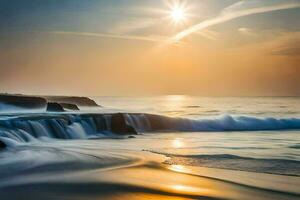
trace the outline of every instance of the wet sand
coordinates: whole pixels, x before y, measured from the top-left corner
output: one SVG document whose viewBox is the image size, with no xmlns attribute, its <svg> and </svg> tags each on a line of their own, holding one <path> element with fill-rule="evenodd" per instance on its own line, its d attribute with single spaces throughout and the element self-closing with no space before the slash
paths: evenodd
<svg viewBox="0 0 300 200">
<path fill-rule="evenodd" d="M 170 165 L 162 164 L 167 158 L 163 156 L 143 151 L 115 150 L 107 150 L 101 149 L 101 152 L 96 155 L 100 159 L 99 165 L 96 164 L 89 167 L 77 169 L 69 163 L 63 161 L 50 165 L 40 165 L 22 171 L 1 180 L 0 195 L 3 199 L 23 200 L 27 199 L 66 200 L 73 199 L 84 200 L 89 199 L 93 200 L 104 199 L 238 199 L 256 199 L 260 200 L 269 199 L 300 199 L 300 192 L 297 190 L 300 185 L 300 177 L 284 176 L 227 170 L 179 165 Z M 116 158 L 132 158 L 128 162 L 106 165 L 100 160 L 117 160 Z"/>
</svg>

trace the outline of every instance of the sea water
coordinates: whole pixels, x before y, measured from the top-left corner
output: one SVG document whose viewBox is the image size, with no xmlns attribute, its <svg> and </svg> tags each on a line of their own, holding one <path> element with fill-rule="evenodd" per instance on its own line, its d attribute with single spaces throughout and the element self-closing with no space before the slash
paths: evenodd
<svg viewBox="0 0 300 200">
<path fill-rule="evenodd" d="M 7 143 L 8 147 L 0 152 L 0 197 L 7 199 L 141 199 L 179 198 L 190 199 L 208 198 L 219 199 L 299 199 L 300 173 L 300 97 L 232 97 L 228 98 L 220 97 L 164 96 L 156 97 L 93 97 L 103 108 L 82 108 L 81 113 L 121 112 L 126 113 L 145 113 L 159 115 L 162 120 L 167 119 L 169 130 L 156 131 L 143 130 L 139 131 L 139 135 L 132 137 L 113 135 L 109 133 L 98 133 L 91 136 L 92 127 L 87 123 L 81 121 L 72 115 L 73 122 L 67 126 L 66 136 L 61 138 L 53 136 L 43 122 L 23 121 L 18 114 L 1 116 L 1 139 Z M 27 125 L 31 127 L 27 132 L 13 129 L 10 118 L 16 118 L 19 127 Z M 38 113 L 50 117 L 54 114 Z M 189 130 L 181 127 L 192 126 Z"/>
<path fill-rule="evenodd" d="M 300 123 L 300 97 L 200 97 L 177 95 L 171 95 L 169 96 L 143 97 L 100 97 L 94 98 L 98 103 L 106 107 L 118 109 L 134 113 L 150 113 L 179 118 L 187 118 L 199 121 L 207 120 L 218 121 L 225 127 L 230 127 L 228 131 L 205 131 L 189 133 L 156 133 L 148 134 L 144 137 L 147 142 L 142 142 L 145 149 L 172 156 L 172 163 L 184 163 L 189 165 L 214 167 L 271 173 L 296 175 L 300 176 L 300 130 L 293 130 L 292 125 L 293 119 L 298 126 Z M 239 117 L 245 120 L 241 129 L 245 131 L 232 131 L 238 124 L 232 122 L 232 119 L 238 119 Z M 281 130 L 280 127 L 284 122 L 274 122 L 274 119 L 291 119 L 286 123 L 292 127 L 286 130 Z M 259 130 L 262 122 L 257 120 L 264 119 L 266 124 L 275 130 Z M 252 128 L 257 131 L 246 131 Z M 152 145 L 146 148 L 149 143 Z"/>
</svg>

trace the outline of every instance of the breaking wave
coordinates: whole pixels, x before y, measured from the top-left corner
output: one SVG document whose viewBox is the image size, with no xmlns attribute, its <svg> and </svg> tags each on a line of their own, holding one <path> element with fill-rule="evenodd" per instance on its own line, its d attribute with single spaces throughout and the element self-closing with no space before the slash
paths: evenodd
<svg viewBox="0 0 300 200">
<path fill-rule="evenodd" d="M 281 119 L 273 118 L 261 118 L 246 116 L 239 116 L 223 115 L 215 118 L 194 120 L 189 119 L 177 118 L 173 118 L 162 116 L 148 115 L 147 119 L 148 118 L 151 124 L 151 130 L 160 130 L 183 131 L 192 131 L 196 132 L 207 131 L 217 131 L 215 132 L 224 131 L 253 131 L 276 130 L 285 130 L 300 129 L 300 119 L 296 118 L 279 118 Z"/>
<path fill-rule="evenodd" d="M 181 118 L 174 118 L 158 115 L 144 114 L 56 114 L 54 115 L 48 114 L 42 115 L 28 115 L 16 117 L 4 118 L 0 120 L 0 141 L 6 145 L 11 146 L 20 143 L 29 142 L 41 138 L 70 139 L 80 139 L 99 138 L 107 136 L 111 137 L 112 134 L 119 135 L 124 135 L 151 132 L 166 132 L 170 131 L 179 132 L 215 132 L 238 131 L 256 131 L 279 130 L 296 130 L 300 129 L 300 119 L 296 118 L 283 118 L 279 119 L 273 118 L 260 118 L 245 116 L 237 116 L 225 115 L 210 119 L 202 119 L 196 120 Z M 111 118 L 118 115 L 118 120 L 116 121 Z M 133 132 L 121 132 L 128 129 Z"/>
</svg>

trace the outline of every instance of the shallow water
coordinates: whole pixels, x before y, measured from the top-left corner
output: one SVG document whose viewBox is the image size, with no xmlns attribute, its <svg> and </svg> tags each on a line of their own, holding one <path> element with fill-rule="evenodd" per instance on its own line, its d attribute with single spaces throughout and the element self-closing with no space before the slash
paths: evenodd
<svg viewBox="0 0 300 200">
<path fill-rule="evenodd" d="M 18 146 L 7 150 L 1 153 L 0 178 L 0 196 L 6 199 L 113 199 L 142 199 L 146 198 L 165 199 L 197 199 L 201 198 L 226 199 L 269 199 L 295 199 L 300 198 L 298 189 L 300 185 L 300 177 L 291 176 L 271 175 L 257 173 L 241 172 L 189 167 L 187 162 L 170 163 L 170 158 L 158 154 L 150 153 L 151 149 L 156 149 L 161 153 L 172 152 L 178 155 L 186 155 L 189 148 L 184 148 L 179 146 L 189 140 L 191 135 L 187 138 L 181 137 L 178 144 L 178 136 L 183 133 L 174 133 L 172 134 L 146 135 L 130 139 L 116 139 L 59 141 L 42 141 Z M 225 163 L 213 167 L 226 168 Z M 252 179 L 259 179 L 258 183 Z M 183 149 L 182 154 L 177 153 Z M 165 160 L 168 164 L 162 164 Z M 198 152 L 202 151 L 200 146 Z M 202 166 L 201 161 L 198 166 Z"/>
</svg>

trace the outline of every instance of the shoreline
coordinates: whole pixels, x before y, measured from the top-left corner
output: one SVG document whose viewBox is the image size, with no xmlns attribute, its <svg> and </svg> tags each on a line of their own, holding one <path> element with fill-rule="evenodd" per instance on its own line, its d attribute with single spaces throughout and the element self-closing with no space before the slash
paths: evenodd
<svg viewBox="0 0 300 200">
<path fill-rule="evenodd" d="M 300 178 L 276 175 L 208 168 L 179 165 L 169 165 L 161 164 L 166 158 L 163 156 L 141 151 L 133 151 L 113 150 L 102 148 L 101 155 L 111 154 L 118 157 L 122 155 L 139 158 L 132 163 L 125 164 L 114 166 L 109 166 L 91 169 L 79 170 L 66 172 L 62 170 L 44 173 L 28 174 L 24 176 L 18 175 L 16 180 L 10 179 L 11 184 L 0 187 L 0 195 L 12 199 L 26 199 L 22 195 L 27 195 L 26 198 L 35 199 L 43 198 L 44 199 L 71 199 L 76 197 L 76 199 L 104 199 L 108 198 L 113 199 L 132 197 L 133 194 L 135 199 L 143 199 L 145 196 L 165 199 L 170 198 L 177 198 L 196 199 L 200 198 L 209 199 L 259 199 L 263 200 L 268 199 L 295 199 L 300 197 L 299 189 Z M 34 188 L 31 193 L 27 193 L 29 188 Z M 285 182 L 284 186 L 281 182 Z"/>
</svg>

